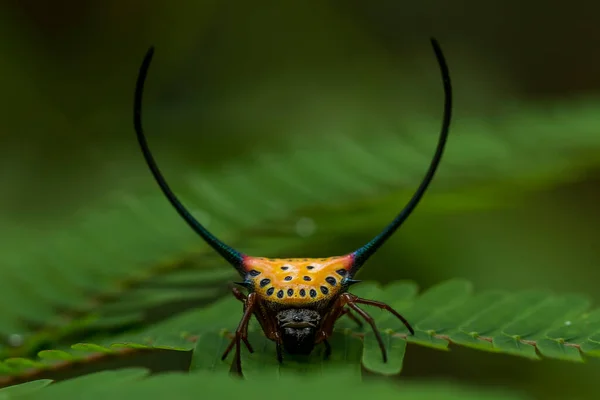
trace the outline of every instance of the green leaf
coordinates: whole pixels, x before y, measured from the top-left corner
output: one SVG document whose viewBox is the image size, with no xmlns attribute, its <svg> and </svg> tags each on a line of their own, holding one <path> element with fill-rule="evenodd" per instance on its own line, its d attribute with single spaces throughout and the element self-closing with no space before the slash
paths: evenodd
<svg viewBox="0 0 600 400">
<path fill-rule="evenodd" d="M 73 344 L 69 349 L 59 350 L 45 350 L 38 352 L 38 359 L 14 358 L 9 358 L 0 363 L 0 384 L 5 385 L 10 383 L 12 378 L 27 378 L 38 375 L 44 371 L 66 369 L 72 368 L 77 364 L 88 364 L 100 361 L 107 358 L 126 357 L 133 352 L 139 350 L 151 350 L 157 348 L 166 348 L 170 350 L 181 350 L 173 346 L 159 346 L 143 345 L 136 343 L 121 343 L 108 346 L 87 343 Z"/>
<path fill-rule="evenodd" d="M 196 341 L 196 346 L 190 367 L 190 371 L 208 371 L 212 372 L 217 371 L 229 371 L 229 365 L 221 361 L 221 357 L 231 340 L 227 335 L 225 331 L 220 332 L 207 332 L 199 335 L 198 339 Z"/>
<path fill-rule="evenodd" d="M 584 354 L 593 357 L 600 356 L 600 342 L 593 342 L 600 332 L 600 314 L 597 310 L 589 311 L 590 301 L 578 295 L 556 295 L 549 292 L 527 290 L 510 294 L 500 291 L 473 293 L 471 284 L 463 279 L 455 279 L 435 285 L 417 296 L 417 287 L 413 282 L 399 281 L 382 286 L 374 282 L 364 282 L 352 288 L 352 292 L 362 297 L 386 302 L 406 317 L 415 329 L 415 336 L 410 336 L 403 324 L 385 311 L 372 307 L 363 306 L 374 318 L 384 340 L 389 358 L 387 363 L 383 363 L 380 348 L 367 323 L 360 329 L 355 322 L 345 316 L 338 322 L 332 340 L 332 360 L 342 356 L 358 365 L 359 359 L 367 370 L 386 375 L 400 373 L 405 352 L 410 352 L 411 346 L 406 346 L 406 342 L 448 351 L 450 345 L 461 345 L 483 350 L 510 354 L 535 359 L 543 357 L 581 362 Z M 225 298 L 209 307 L 188 312 L 165 321 L 141 332 L 126 334 L 116 339 L 108 339 L 107 346 L 111 341 L 136 342 L 152 346 L 159 345 L 195 350 L 191 370 L 225 371 L 229 369 L 233 352 L 224 363 L 220 358 L 241 317 L 242 305 L 235 298 Z M 242 351 L 243 372 L 251 374 L 279 376 L 284 369 L 316 371 L 335 367 L 336 362 L 320 360 L 321 350 L 318 345 L 307 364 L 294 364 L 286 359 L 283 367 L 277 363 L 274 343 L 263 336 L 257 323 L 252 321 L 250 339 L 256 351 L 250 355 L 244 347 Z M 356 347 L 360 342 L 348 342 L 349 338 L 363 338 L 364 345 Z M 358 351 L 359 357 L 346 358 Z"/>
<path fill-rule="evenodd" d="M 44 389 L 16 398 L 26 400 L 78 399 L 83 398 L 91 400 L 98 399 L 126 400 L 137 398 L 158 400 L 163 399 L 232 398 L 263 399 L 265 388 L 273 393 L 284 394 L 288 400 L 306 399 L 305 387 L 326 398 L 338 397 L 349 400 L 369 398 L 393 398 L 411 400 L 431 399 L 448 400 L 467 400 L 471 399 L 492 400 L 508 400 L 527 399 L 524 396 L 507 392 L 465 387 L 440 382 L 396 384 L 374 380 L 361 382 L 345 372 L 333 370 L 319 374 L 297 375 L 285 375 L 276 380 L 267 375 L 245 380 L 236 379 L 225 374 L 217 374 L 206 371 L 191 374 L 173 373 L 162 374 L 142 379 L 142 374 L 138 371 L 114 371 L 98 373 L 54 384 Z"/>
<path fill-rule="evenodd" d="M 7 387 L 0 390 L 0 399 L 2 400 L 16 398 L 39 390 L 47 386 L 53 382 L 52 380 L 48 379 L 41 379 Z"/>
<path fill-rule="evenodd" d="M 322 374 L 327 371 L 345 371 L 356 378 L 360 378 L 360 359 L 362 351 L 362 344 L 359 338 L 346 334 L 341 333 L 335 336 L 329 344 L 341 350 L 334 353 L 328 360 L 324 360 L 324 350 L 323 345 L 317 346 L 310 356 L 293 356 L 286 353 L 282 365 L 277 362 L 275 344 L 266 338 L 261 331 L 249 331 L 249 339 L 255 351 L 254 353 L 249 353 L 244 346 L 241 354 L 244 376 L 249 379 L 257 379 L 264 376 L 271 376 L 277 378 L 287 375 L 299 373 L 311 373 Z M 230 336 L 225 332 L 216 333 L 210 332 L 200 336 L 196 344 L 190 369 L 194 372 L 203 371 L 229 371 L 233 361 L 235 349 L 230 352 L 226 360 L 222 363 L 221 356 L 231 341 Z"/>
<path fill-rule="evenodd" d="M 23 370 L 34 369 L 39 368 L 43 368 L 45 365 L 41 362 L 24 358 L 20 358 L 14 357 L 16 358 L 8 358 L 3 361 L 4 366 L 11 368 Z"/>
<path fill-rule="evenodd" d="M 590 357 L 600 357 L 600 311 L 588 309 L 591 303 L 586 298 L 576 295 L 556 295 L 549 292 L 528 290 L 509 294 L 499 291 L 473 293 L 470 283 L 459 278 L 435 285 L 418 296 L 416 284 L 400 280 L 383 286 L 373 282 L 365 282 L 352 288 L 353 292 L 365 298 L 387 302 L 407 318 L 416 331 L 414 336 L 409 335 L 404 325 L 384 310 L 363 306 L 375 319 L 376 324 L 384 340 L 389 362 L 383 363 L 381 350 L 368 324 L 358 327 L 355 322 L 346 317 L 340 320 L 330 341 L 333 351 L 329 360 L 323 359 L 323 346 L 317 346 L 309 357 L 293 357 L 287 354 L 282 365 L 277 362 L 274 343 L 266 338 L 255 320 L 250 325 L 250 341 L 256 351 L 251 354 L 243 347 L 241 356 L 244 374 L 252 379 L 266 375 L 278 378 L 289 373 L 343 370 L 358 377 L 360 364 L 369 371 L 385 375 L 393 375 L 401 372 L 405 353 L 411 349 L 406 342 L 446 351 L 453 344 L 536 359 L 543 357 L 582 362 L 584 354 Z M 100 344 L 78 344 L 71 346 L 76 353 L 61 351 L 41 351 L 39 361 L 20 358 L 5 360 L 0 366 L 6 374 L 17 375 L 27 371 L 49 368 L 57 359 L 66 362 L 93 361 L 97 354 L 114 354 L 121 350 L 140 350 L 163 349 L 182 351 L 194 350 L 190 371 L 224 372 L 230 369 L 233 351 L 224 362 L 221 357 L 241 317 L 242 303 L 231 297 L 226 297 L 210 306 L 183 313 L 143 330 L 106 339 Z"/>
<path fill-rule="evenodd" d="M 385 364 L 382 359 L 381 350 L 373 332 L 367 332 L 364 336 L 364 349 L 362 359 L 362 363 L 365 368 L 371 371 L 386 375 L 395 375 L 401 372 L 407 345 L 406 338 L 401 338 L 392 334 L 387 332 L 382 334 L 383 339 L 388 357 L 388 360 Z"/>
<path fill-rule="evenodd" d="M 70 347 L 75 350 L 80 350 L 88 352 L 101 353 L 111 353 L 112 351 L 111 349 L 106 347 L 94 344 L 88 343 L 81 343 L 79 344 L 75 344 Z"/>
<path fill-rule="evenodd" d="M 0 356 L 26 355 L 40 343 L 79 333 L 84 334 L 88 328 L 101 329 L 125 328 L 141 322 L 156 307 L 181 300 L 179 287 L 169 291 L 165 286 L 207 282 L 212 287 L 184 294 L 188 301 L 213 301 L 219 281 L 223 289 L 233 273 L 214 273 L 228 268 L 185 226 L 148 176 L 146 186 L 129 186 L 127 194 L 115 192 L 78 212 L 74 218 L 64 220 L 63 226 L 47 231 L 24 228 L 21 221 L 3 224 L 10 234 L 1 242 L 4 266 L 0 274 L 0 334 Z M 403 135 L 379 124 L 366 137 L 353 132 L 325 135 L 317 142 L 311 137 L 297 136 L 287 147 L 269 155 L 262 153 L 239 159 L 217 171 L 188 175 L 177 190 L 187 206 L 218 235 L 234 245 L 240 244 L 263 254 L 272 254 L 278 243 L 273 239 L 248 246 L 250 230 L 293 218 L 298 219 L 300 210 L 349 205 L 369 199 L 388 199 L 397 207 L 399 199 L 409 197 L 425 171 L 439 123 L 414 119 L 406 122 L 401 130 L 411 133 Z M 532 179 L 548 176 L 553 184 L 567 177 L 565 171 L 585 167 L 571 152 L 558 153 L 565 144 L 558 132 L 570 131 L 570 150 L 600 145 L 589 128 L 594 121 L 589 105 L 580 109 L 557 105 L 554 117 L 527 105 L 506 112 L 500 125 L 485 127 L 512 140 L 510 156 L 484 133 L 478 120 L 463 120 L 460 134 L 453 138 L 433 189 L 420 210 L 465 208 L 464 193 L 472 200 L 466 207 L 482 206 L 501 207 L 508 205 L 502 184 L 521 185 L 532 191 Z M 529 151 L 534 135 L 529 128 L 523 133 L 523 126 L 537 126 L 550 119 L 543 127 L 544 145 L 557 151 L 533 160 Z M 381 219 L 367 215 L 352 216 L 354 230 L 369 225 Z M 476 187 L 483 176 L 495 185 L 486 194 Z M 168 174 L 185 176 L 183 166 L 173 166 Z M 240 190 L 244 192 L 244 207 L 231 199 L 239 197 Z M 389 218 L 387 209 L 379 207 L 380 212 L 383 223 Z M 342 229 L 346 222 L 339 220 L 334 229 Z M 486 170 L 478 168 L 485 159 Z M 6 304 L 20 304 L 17 310 Z M 22 243 L 33 249 L 24 251 Z M 450 200 L 459 195 L 459 202 Z"/>
<path fill-rule="evenodd" d="M 64 351 L 58 350 L 43 350 L 38 353 L 38 357 L 42 359 L 49 360 L 73 360 L 74 356 L 71 354 Z"/>
<path fill-rule="evenodd" d="M 46 386 L 41 383 L 32 390 L 26 392 L 13 394 L 9 392 L 7 399 L 39 399 L 68 398 L 87 397 L 94 394 L 96 391 L 113 390 L 118 393 L 121 388 L 125 388 L 144 377 L 148 375 L 148 370 L 141 368 L 123 368 L 125 369 L 103 371 L 94 373 L 66 381 L 53 384 L 43 389 L 40 387 Z"/>
</svg>

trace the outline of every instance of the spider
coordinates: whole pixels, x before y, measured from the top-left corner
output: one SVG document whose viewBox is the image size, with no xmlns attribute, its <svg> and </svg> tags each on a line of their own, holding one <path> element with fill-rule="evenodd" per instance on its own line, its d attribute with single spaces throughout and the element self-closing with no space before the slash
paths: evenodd
<svg viewBox="0 0 600 400">
<path fill-rule="evenodd" d="M 387 352 L 374 320 L 361 306 L 373 306 L 388 311 L 401 321 L 414 336 L 414 330 L 405 318 L 388 305 L 378 301 L 361 298 L 348 292 L 349 288 L 358 281 L 353 278 L 366 261 L 389 239 L 413 211 L 429 186 L 442 157 L 450 126 L 452 106 L 452 90 L 448 67 L 438 42 L 432 37 L 431 42 L 441 73 L 445 97 L 443 123 L 436 150 L 425 175 L 412 197 L 395 218 L 376 236 L 362 247 L 346 255 L 327 258 L 292 258 L 284 259 L 255 257 L 244 254 L 222 242 L 193 217 L 168 186 L 151 153 L 142 129 L 141 112 L 144 84 L 155 49 L 150 46 L 140 67 L 134 95 L 134 126 L 143 156 L 153 176 L 166 198 L 190 227 L 210 246 L 237 270 L 243 280 L 235 283 L 249 293 L 245 295 L 237 286 L 232 289 L 234 297 L 243 303 L 243 314 L 231 341 L 222 357 L 223 361 L 235 346 L 233 367 L 241 375 L 241 345 L 243 341 L 249 352 L 254 352 L 248 340 L 248 328 L 252 315 L 257 319 L 266 337 L 275 342 L 278 361 L 283 363 L 283 353 L 309 355 L 317 344 L 324 343 L 326 359 L 332 352 L 328 339 L 332 336 L 335 322 L 345 314 L 362 326 L 355 313 L 370 325 L 381 350 L 383 362 L 387 362 Z"/>
</svg>

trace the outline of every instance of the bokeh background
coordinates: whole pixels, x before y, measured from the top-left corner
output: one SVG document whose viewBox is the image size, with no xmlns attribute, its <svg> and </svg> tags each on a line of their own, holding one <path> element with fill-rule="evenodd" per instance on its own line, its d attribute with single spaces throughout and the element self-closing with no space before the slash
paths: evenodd
<svg viewBox="0 0 600 400">
<path fill-rule="evenodd" d="M 599 264 L 600 134 L 600 5 L 587 1 L 421 1 L 195 1 L 1 1 L 0 8 L 0 86 L 3 90 L 0 124 L 0 249 L 0 281 L 9 282 L 17 267 L 53 258 L 58 232 L 69 234 L 89 215 L 123 201 L 136 201 L 158 193 L 138 149 L 132 126 L 132 98 L 138 67 L 149 44 L 157 47 L 146 88 L 144 122 L 150 145 L 165 175 L 178 192 L 188 193 L 200 219 L 219 232 L 236 232 L 236 224 L 255 225 L 257 235 L 271 241 L 275 257 L 282 237 L 294 239 L 287 256 L 344 254 L 369 239 L 402 207 L 426 170 L 441 123 L 443 95 L 438 69 L 428 37 L 439 39 L 451 70 L 455 93 L 454 119 L 446 154 L 434 183 L 413 216 L 361 273 L 361 279 L 412 279 L 425 288 L 453 277 L 470 279 L 477 290 L 537 288 L 588 295 L 598 305 Z M 493 385 L 524 390 L 540 398 L 596 398 L 592 379 L 600 372 L 596 359 L 580 364 L 546 360 L 539 362 L 454 347 L 449 353 L 409 345 L 402 379 L 442 378 L 477 385 Z M 107 226 L 101 241 L 112 249 L 127 244 L 119 241 L 120 225 Z M 174 222 L 167 229 L 188 230 L 164 200 L 156 200 Z M 264 208 L 264 222 L 249 217 L 247 205 Z M 0 311 L 19 315 L 19 302 L 0 305 Z M 212 184 L 222 186 L 218 197 L 207 194 Z M 210 178 L 190 188 L 197 174 Z M 252 246 L 241 238 L 237 245 L 244 252 Z M 286 160 L 297 173 L 286 176 Z M 160 242 L 161 228 L 151 243 Z"/>
</svg>

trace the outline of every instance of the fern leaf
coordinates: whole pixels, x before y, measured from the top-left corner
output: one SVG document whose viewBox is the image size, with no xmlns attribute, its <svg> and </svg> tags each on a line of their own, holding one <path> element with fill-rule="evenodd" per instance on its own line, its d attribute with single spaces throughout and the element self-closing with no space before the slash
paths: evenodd
<svg viewBox="0 0 600 400">
<path fill-rule="evenodd" d="M 59 385 L 53 384 L 46 389 L 44 388 L 52 382 L 51 380 L 38 380 L 19 385 L 8 387 L 0 390 L 0 399 L 29 399 L 60 398 L 63 396 L 74 399 L 83 396 L 87 397 L 101 388 L 103 390 L 112 389 L 118 392 L 119 388 L 123 388 L 147 375 L 148 371 L 142 368 L 128 368 L 113 371 L 111 370 L 99 372 L 72 379 Z"/>
<path fill-rule="evenodd" d="M 306 399 L 306 388 L 326 398 L 338 397 L 350 400 L 369 398 L 395 398 L 403 400 L 422 400 L 434 398 L 441 400 L 524 400 L 528 398 L 518 393 L 460 386 L 441 382 L 395 384 L 388 382 L 374 380 L 366 382 L 357 381 L 353 375 L 343 371 L 332 371 L 322 375 L 297 376 L 293 375 L 283 376 L 277 380 L 273 380 L 267 375 L 244 381 L 232 378 L 227 375 L 204 372 L 192 374 L 172 373 L 144 377 L 146 371 L 135 369 L 105 371 L 53 384 L 45 388 L 39 383 L 30 383 L 41 387 L 28 389 L 27 393 L 12 395 L 9 388 L 0 390 L 0 398 L 27 400 L 64 400 L 85 398 L 90 400 L 110 398 L 116 400 L 138 398 L 164 400 L 175 398 L 180 399 L 213 398 L 236 398 L 242 396 L 247 399 L 263 399 L 265 389 L 275 394 L 280 394 L 291 400 Z"/>
<path fill-rule="evenodd" d="M 38 353 L 38 358 L 34 360 L 23 358 L 10 358 L 6 359 L 0 363 L 0 371 L 2 371 L 2 376 L 0 376 L 0 386 L 14 385 L 19 382 L 25 382 L 33 379 L 46 377 L 45 373 L 52 371 L 57 371 L 72 368 L 77 365 L 84 365 L 99 362 L 105 359 L 115 359 L 119 357 L 127 357 L 137 353 L 155 350 L 162 347 L 158 346 L 146 346 L 135 343 L 130 344 L 124 343 L 115 344 L 110 346 L 103 346 L 91 343 L 81 343 L 73 345 L 70 349 L 60 350 L 43 350 Z M 175 347 L 170 347 L 164 346 L 169 350 L 182 350 Z"/>
<path fill-rule="evenodd" d="M 6 388 L 0 389 L 0 399 L 5 400 L 16 398 L 22 398 L 23 396 L 36 391 L 45 387 L 52 383 L 52 380 L 48 379 L 40 379 L 16 385 L 11 386 Z"/>
<path fill-rule="evenodd" d="M 386 302 L 407 318 L 415 329 L 415 336 L 410 336 L 402 323 L 380 309 L 368 309 L 387 342 L 389 362 L 383 364 L 379 347 L 368 328 L 358 329 L 350 319 L 339 320 L 332 342 L 333 353 L 330 361 L 324 361 L 319 347 L 309 358 L 286 357 L 284 366 L 277 364 L 274 344 L 265 338 L 255 320 L 250 327 L 250 338 L 256 350 L 253 354 L 242 353 L 245 373 L 251 376 L 271 375 L 278 378 L 290 371 L 322 371 L 347 368 L 357 374 L 360 365 L 373 372 L 388 375 L 400 374 L 408 342 L 441 350 L 448 350 L 450 344 L 461 345 L 487 351 L 510 354 L 532 359 L 547 358 L 583 362 L 583 356 L 600 357 L 597 338 L 600 334 L 600 310 L 589 310 L 590 300 L 578 295 L 558 295 L 543 291 L 529 290 L 512 293 L 493 291 L 473 294 L 470 282 L 460 279 L 454 279 L 434 286 L 417 296 L 417 287 L 413 282 L 398 281 L 381 286 L 373 282 L 365 282 L 352 291 L 357 295 Z M 207 307 L 183 313 L 136 333 L 128 333 L 108 339 L 98 344 L 82 344 L 71 346 L 76 353 L 60 351 L 43 351 L 36 360 L 18 358 L 8 359 L 0 364 L 0 369 L 6 374 L 14 375 L 50 368 L 56 362 L 70 363 L 91 360 L 98 354 L 114 354 L 120 351 L 163 349 L 186 351 L 194 349 L 191 371 L 227 371 L 230 361 L 222 362 L 220 358 L 240 318 L 241 304 L 236 299 L 226 297 Z"/>
<path fill-rule="evenodd" d="M 24 230 L 19 223 L 8 222 L 5 227 L 10 233 L 2 244 L 4 266 L 0 273 L 0 348 L 0 357 L 26 355 L 43 341 L 57 342 L 62 336 L 90 328 L 115 328 L 138 323 L 148 308 L 174 301 L 177 293 L 158 290 L 134 292 L 138 286 L 147 281 L 157 282 L 157 276 L 195 265 L 209 267 L 222 265 L 181 222 L 159 193 L 143 196 L 141 190 L 132 189 L 132 194 L 80 210 L 78 219 L 66 222 L 62 230 L 45 233 Z M 241 232 L 266 222 L 289 217 L 294 211 L 385 195 L 395 191 L 408 196 L 421 177 L 427 160 L 425 149 L 434 136 L 422 132 L 438 130 L 434 123 L 409 123 L 405 126 L 415 132 L 400 138 L 396 132 L 381 130 L 366 138 L 353 135 L 325 135 L 318 143 L 309 138 L 299 138 L 287 149 L 267 159 L 256 156 L 217 172 L 190 175 L 180 193 L 193 210 L 195 205 L 202 204 L 202 214 L 211 216 L 210 228 L 226 240 L 247 249 Z M 557 165 L 572 172 L 584 167 L 571 153 L 554 154 L 541 161 L 523 157 L 518 173 L 512 158 L 530 150 L 522 126 L 525 111 L 518 111 L 500 127 L 515 144 L 514 153 L 491 157 L 497 153 L 495 146 L 481 146 L 482 134 L 477 121 L 462 121 L 463 130 L 449 147 L 446 168 L 440 172 L 438 187 L 453 188 L 453 193 L 484 178 L 499 177 L 496 181 L 530 185 L 530 178 L 555 174 Z M 587 126 L 576 125 L 580 133 L 573 132 L 569 123 L 583 116 L 590 125 L 595 121 L 582 110 L 564 108 L 557 111 L 555 123 L 544 129 L 545 143 L 558 149 L 560 131 L 572 131 L 572 149 L 589 149 L 598 144 Z M 185 294 L 191 301 L 204 302 L 214 299 L 216 293 L 208 290 Z M 244 208 L 238 207 L 232 200 L 241 190 L 245 193 Z M 265 244 L 258 249 L 264 254 L 272 253 L 273 246 Z M 494 206 L 503 206 L 502 201 L 486 197 L 486 202 Z M 483 158 L 488 166 L 487 172 L 480 168 Z M 435 203 L 436 190 L 427 198 Z M 551 180 L 566 179 L 565 174 Z M 479 175 L 464 175 L 475 170 Z M 20 304 L 17 310 L 8 304 Z M 548 115 L 538 115 L 539 122 Z M 471 150 L 477 142 L 477 153 Z M 103 304 L 114 302 L 104 309 Z"/>
<path fill-rule="evenodd" d="M 498 352 L 536 359 L 542 357 L 576 361 L 581 361 L 584 355 L 595 357 L 599 355 L 596 338 L 600 330 L 600 312 L 588 310 L 590 303 L 585 297 L 577 295 L 558 295 L 543 291 L 528 290 L 512 293 L 497 291 L 473 293 L 470 282 L 460 279 L 454 279 L 432 287 L 417 296 L 417 285 L 411 282 L 398 281 L 381 286 L 373 282 L 363 282 L 352 291 L 362 297 L 375 299 L 386 302 L 407 318 L 415 329 L 415 336 L 410 336 L 402 323 L 386 312 L 370 307 L 369 311 L 389 345 L 390 361 L 382 364 L 380 350 L 367 327 L 357 331 L 356 325 L 348 319 L 341 319 L 336 326 L 336 334 L 342 339 L 345 331 L 365 339 L 361 359 L 364 367 L 372 371 L 388 375 L 400 372 L 405 351 L 410 351 L 405 342 L 447 351 L 450 344 L 461 345 L 492 352 Z M 226 332 L 233 332 L 240 318 L 241 304 L 233 298 L 226 298 L 207 308 L 192 311 L 163 322 L 139 334 L 128 334 L 108 341 L 132 341 L 144 337 L 149 346 L 156 340 L 162 345 L 172 345 L 191 350 L 196 339 L 192 369 L 220 370 L 224 368 L 219 358 L 228 342 Z M 273 343 L 261 337 L 259 328 L 254 323 L 254 339 L 264 351 L 244 355 L 250 364 L 277 368 Z M 333 349 L 334 355 L 353 351 L 352 346 L 342 345 Z M 311 368 L 329 364 L 309 361 Z M 179 337 L 174 340 L 175 332 L 179 332 Z"/>
</svg>

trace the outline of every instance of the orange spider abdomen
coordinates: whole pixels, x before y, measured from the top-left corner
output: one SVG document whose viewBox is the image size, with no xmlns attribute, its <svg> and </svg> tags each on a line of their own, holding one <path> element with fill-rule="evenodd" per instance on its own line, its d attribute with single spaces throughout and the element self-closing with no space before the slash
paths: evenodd
<svg viewBox="0 0 600 400">
<path fill-rule="evenodd" d="M 353 261 L 353 254 L 343 256 L 318 259 L 301 258 L 287 259 L 272 259 L 253 257 L 244 257 L 244 266 L 247 272 L 246 281 L 251 283 L 254 292 L 267 301 L 283 304 L 299 306 L 326 301 L 340 294 L 343 288 L 344 279 L 348 277 Z"/>
</svg>

